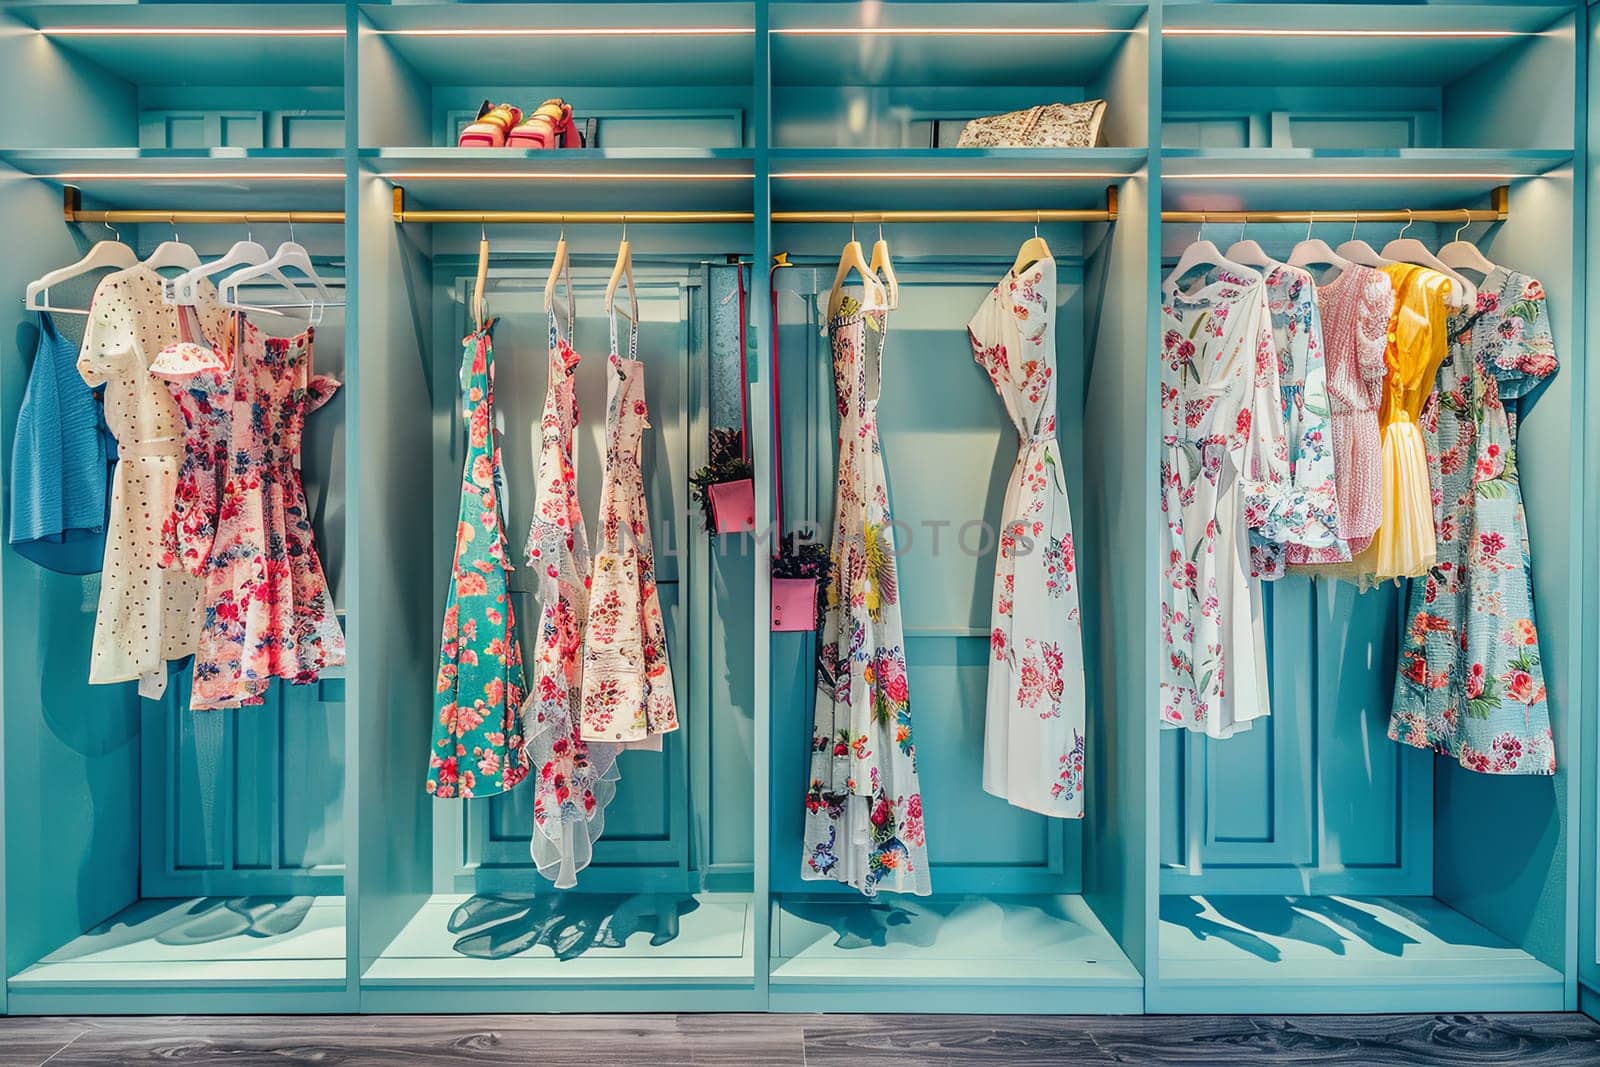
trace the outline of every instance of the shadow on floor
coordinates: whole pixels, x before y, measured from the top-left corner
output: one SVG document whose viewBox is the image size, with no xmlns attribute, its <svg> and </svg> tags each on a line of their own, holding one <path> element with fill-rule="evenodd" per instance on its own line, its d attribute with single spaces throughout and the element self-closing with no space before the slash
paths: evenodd
<svg viewBox="0 0 1600 1067">
<path fill-rule="evenodd" d="M 505 959 L 544 944 L 561 960 L 571 960 L 594 948 L 621 949 L 632 934 L 648 930 L 653 948 L 678 938 L 680 918 L 700 907 L 693 895 L 665 894 L 596 894 L 558 893 L 546 895 L 475 895 L 454 909 L 446 929 L 460 936 L 452 947 L 461 955 L 481 959 Z"/>
<path fill-rule="evenodd" d="M 947 923 L 959 910 L 984 907 L 997 908 L 1006 915 L 1036 912 L 1061 923 L 1076 923 L 1057 897 L 1033 896 L 1022 899 L 975 897 L 942 897 L 863 900 L 841 894 L 833 896 L 785 900 L 784 909 L 799 919 L 832 929 L 836 935 L 835 947 L 847 950 L 885 947 L 889 943 L 928 947 L 938 940 Z"/>
<path fill-rule="evenodd" d="M 1382 917 L 1334 897 L 1324 896 L 1233 895 L 1203 897 L 1168 895 L 1161 898 L 1161 920 L 1188 929 L 1198 940 L 1219 939 L 1270 963 L 1282 959 L 1282 951 L 1266 938 L 1299 941 L 1343 957 L 1350 942 L 1359 940 L 1383 955 L 1400 957 L 1408 946 L 1420 944 L 1418 940 L 1383 921 Z M 1383 906 L 1421 925 L 1430 925 L 1425 918 L 1386 900 Z M 1208 907 L 1228 923 L 1219 922 L 1204 913 Z M 1463 922 L 1461 934 L 1473 926 Z"/>
<path fill-rule="evenodd" d="M 248 896 L 244 897 L 204 897 L 178 903 L 167 901 L 146 901 L 90 929 L 84 938 L 51 955 L 57 961 L 102 953 L 110 949 L 150 941 L 172 947 L 205 945 L 237 937 L 268 938 L 285 935 L 299 928 L 308 916 L 314 900 L 312 896 Z"/>
</svg>

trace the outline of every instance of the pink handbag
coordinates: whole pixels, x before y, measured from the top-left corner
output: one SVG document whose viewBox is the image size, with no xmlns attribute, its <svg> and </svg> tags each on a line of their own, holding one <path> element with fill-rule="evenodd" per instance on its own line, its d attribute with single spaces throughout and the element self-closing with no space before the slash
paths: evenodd
<svg viewBox="0 0 1600 1067">
<path fill-rule="evenodd" d="M 813 578 L 773 578 L 771 594 L 771 631 L 810 631 L 815 629 L 816 619 L 817 581 Z"/>
</svg>

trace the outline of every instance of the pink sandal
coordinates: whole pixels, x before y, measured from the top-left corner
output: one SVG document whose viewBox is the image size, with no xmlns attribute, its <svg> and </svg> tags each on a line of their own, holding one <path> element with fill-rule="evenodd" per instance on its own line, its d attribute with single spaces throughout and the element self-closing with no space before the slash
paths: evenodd
<svg viewBox="0 0 1600 1067">
<path fill-rule="evenodd" d="M 572 108 L 558 97 L 544 101 L 527 119 L 511 129 L 507 143 L 510 147 L 539 149 L 572 148 L 581 147 L 581 138 L 572 119 Z"/>
<path fill-rule="evenodd" d="M 522 122 L 522 112 L 514 106 L 505 103 L 492 107 L 489 100 L 485 100 L 480 108 L 477 119 L 463 130 L 458 140 L 458 147 L 483 148 L 497 148 L 506 145 L 509 133 Z"/>
</svg>

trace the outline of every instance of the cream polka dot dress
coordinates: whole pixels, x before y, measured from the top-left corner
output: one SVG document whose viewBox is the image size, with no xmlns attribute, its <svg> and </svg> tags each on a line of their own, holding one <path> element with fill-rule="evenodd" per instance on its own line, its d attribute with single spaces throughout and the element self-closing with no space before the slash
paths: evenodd
<svg viewBox="0 0 1600 1067">
<path fill-rule="evenodd" d="M 183 447 L 184 426 L 181 413 L 166 384 L 148 371 L 160 350 L 182 340 L 177 308 L 161 302 L 162 276 L 146 266 L 138 265 L 105 277 L 96 289 L 77 365 L 82 378 L 92 387 L 105 386 L 105 414 L 118 446 L 98 613 L 93 637 L 89 683 L 106 684 L 139 679 L 141 695 L 158 698 L 165 689 L 165 662 L 194 653 L 201 624 L 201 580 L 181 570 L 160 570 L 162 526 L 171 509 Z M 225 338 L 229 316 L 215 302 L 215 291 L 206 283 L 196 310 L 207 338 Z"/>
</svg>

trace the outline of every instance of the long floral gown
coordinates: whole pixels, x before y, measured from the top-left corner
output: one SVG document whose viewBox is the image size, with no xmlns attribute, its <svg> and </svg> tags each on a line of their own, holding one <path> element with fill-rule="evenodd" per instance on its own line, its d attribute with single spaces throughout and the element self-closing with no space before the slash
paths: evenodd
<svg viewBox="0 0 1600 1067">
<path fill-rule="evenodd" d="M 829 325 L 839 421 L 838 469 L 832 538 L 832 564 L 818 654 L 817 689 L 806 808 L 802 878 L 839 880 L 872 897 L 878 890 L 930 894 L 922 805 L 912 735 L 906 659 L 896 573 L 894 536 L 876 414 L 888 309 L 879 302 L 870 307 L 846 295 Z M 881 299 L 882 287 L 869 286 Z"/>
<path fill-rule="evenodd" d="M 1046 257 L 1019 274 L 1009 273 L 987 296 L 967 327 L 976 360 L 988 375 L 1018 432 L 1020 448 L 1008 482 L 997 545 L 984 754 L 983 788 L 1019 807 L 1058 817 L 1082 818 L 1085 751 L 1085 698 L 1082 641 L 1073 533 L 1060 444 L 1056 437 L 1055 260 Z"/>
<path fill-rule="evenodd" d="M 581 735 L 584 635 L 588 620 L 589 555 L 572 454 L 573 436 L 578 419 L 574 374 L 581 359 L 569 342 L 573 320 L 569 282 L 568 332 L 562 336 L 553 311 L 548 315 L 549 347 L 547 390 L 540 424 L 534 509 L 526 550 L 528 565 L 537 570 L 540 612 L 533 653 L 531 690 L 521 711 L 527 754 L 536 783 L 530 853 L 539 871 L 559 888 L 571 887 L 592 858 L 593 844 L 603 833 L 605 811 L 616 790 L 618 744 L 585 741 Z"/>
<path fill-rule="evenodd" d="M 174 507 L 162 529 L 162 567 L 180 566 L 203 579 L 203 623 L 196 649 L 190 708 L 201 711 L 261 704 L 273 677 L 307 685 L 345 661 L 345 644 L 316 546 L 298 463 L 306 415 L 329 401 L 339 386 L 333 377 L 311 373 L 314 329 L 289 338 L 267 336 L 237 313 L 221 349 L 189 341 L 162 350 L 150 372 L 165 380 L 186 420 L 185 451 L 175 492 Z"/>
<path fill-rule="evenodd" d="M 1515 413 L 1518 401 L 1557 369 L 1557 364 L 1542 285 L 1526 275 L 1501 269 L 1484 280 L 1474 312 L 1453 318 L 1450 329 L 1450 356 L 1439 369 L 1435 391 L 1421 420 L 1430 472 L 1440 491 L 1436 498 L 1437 560 L 1424 577 L 1411 579 L 1389 734 L 1396 741 L 1434 749 L 1474 771 L 1498 774 L 1553 774 L 1556 764 L 1533 602 L 1530 551 L 1517 465 Z"/>
<path fill-rule="evenodd" d="M 582 736 L 589 741 L 629 742 L 631 747 L 659 747 L 661 735 L 679 728 L 661 606 L 655 580 L 654 559 L 640 458 L 643 431 L 650 426 L 644 392 L 644 363 L 637 358 L 638 325 L 631 323 L 628 358 L 622 358 L 617 351 L 617 321 L 614 312 L 610 321 L 611 353 L 608 360 L 607 454 L 600 509 L 602 541 L 594 557 L 584 652 L 582 695 Z"/>
<path fill-rule="evenodd" d="M 491 319 L 465 339 L 460 381 L 468 439 L 450 586 L 443 622 L 434 736 L 426 787 L 435 797 L 466 798 L 489 796 L 512 788 L 529 774 L 519 714 L 525 691 L 523 660 L 516 633 L 501 502 L 502 474 L 494 420 L 494 364 Z"/>
<path fill-rule="evenodd" d="M 1197 290 L 1185 291 L 1170 277 L 1163 288 L 1161 507 L 1164 517 L 1160 547 L 1163 576 L 1160 605 L 1163 646 L 1160 687 L 1161 723 L 1225 739 L 1269 713 L 1261 587 L 1249 568 L 1250 528 L 1261 525 L 1288 481 L 1286 432 L 1265 282 L 1259 274 L 1212 269 Z"/>
</svg>

